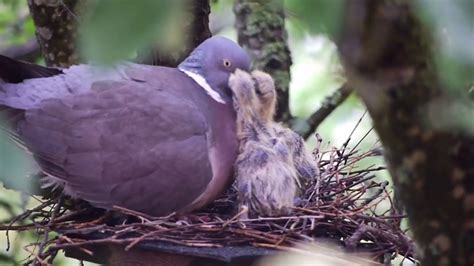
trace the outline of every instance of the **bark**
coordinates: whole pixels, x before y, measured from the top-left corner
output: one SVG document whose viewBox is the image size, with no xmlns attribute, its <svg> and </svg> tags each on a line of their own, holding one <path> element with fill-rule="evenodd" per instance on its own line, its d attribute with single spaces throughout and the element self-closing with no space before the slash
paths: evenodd
<svg viewBox="0 0 474 266">
<path fill-rule="evenodd" d="M 437 119 L 449 107 L 467 100 L 465 96 L 461 99 L 448 94 L 441 88 L 437 78 L 432 57 L 431 41 L 424 28 L 415 16 L 409 1 L 373 0 L 347 1 L 344 25 L 339 47 L 348 76 L 348 85 L 353 87 L 365 102 L 384 147 L 387 161 L 396 188 L 396 192 L 405 206 L 418 248 L 420 259 L 423 265 L 472 265 L 474 261 L 474 146 L 474 136 L 457 129 L 436 126 Z M 452 115 L 451 120 L 458 118 Z"/>
<path fill-rule="evenodd" d="M 189 13 L 189 17 L 182 23 L 185 23 L 183 33 L 188 38 L 184 40 L 183 47 L 181 47 L 173 53 L 162 53 L 160 47 L 156 46 L 151 49 L 147 49 L 146 51 L 140 51 L 138 55 L 138 59 L 141 63 L 146 64 L 167 66 L 174 67 L 178 65 L 185 57 L 189 55 L 191 51 L 201 43 L 212 35 L 209 28 L 209 19 L 210 9 L 209 0 L 187 0 L 187 3 L 183 5 L 189 10 L 185 12 Z"/>
<path fill-rule="evenodd" d="M 74 64 L 78 64 L 80 60 L 76 47 L 77 31 L 77 14 L 82 5 L 80 5 L 81 1 L 75 0 L 28 0 L 28 5 L 36 27 L 36 35 L 42 51 L 47 66 L 62 67 L 66 67 Z"/>
<path fill-rule="evenodd" d="M 249 53 L 253 60 L 253 68 L 262 70 L 270 74 L 275 81 L 278 97 L 276 115 L 275 119 L 279 121 L 288 122 L 291 118 L 289 107 L 289 97 L 290 67 L 292 63 L 291 55 L 287 43 L 287 33 L 285 29 L 285 18 L 283 0 L 235 0 L 234 10 L 236 17 L 236 28 L 238 32 L 238 42 Z"/>
</svg>

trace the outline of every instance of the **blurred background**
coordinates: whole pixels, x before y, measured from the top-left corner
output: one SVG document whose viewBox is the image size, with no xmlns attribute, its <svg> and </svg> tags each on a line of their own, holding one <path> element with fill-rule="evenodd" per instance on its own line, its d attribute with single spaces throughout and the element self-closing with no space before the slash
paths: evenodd
<svg viewBox="0 0 474 266">
<path fill-rule="evenodd" d="M 304 120 L 321 107 L 324 98 L 332 94 L 344 84 L 344 75 L 334 42 L 337 37 L 342 5 L 342 1 L 322 0 L 285 0 L 286 27 L 292 60 L 289 104 L 291 115 Z M 140 36 L 155 34 L 155 39 L 179 40 L 179 31 L 169 30 L 176 21 L 178 14 L 172 16 L 164 15 L 168 6 L 157 4 L 163 1 L 132 1 L 133 5 L 122 3 L 128 1 L 105 1 L 101 4 L 90 1 L 96 4 L 97 12 L 86 17 L 80 41 L 82 56 L 107 63 L 115 60 L 136 57 L 136 52 L 127 50 L 129 46 L 140 47 L 151 40 Z M 445 86 L 454 91 L 472 87 L 474 58 L 474 0 L 423 0 L 416 3 L 417 12 L 434 36 L 439 73 Z M 26 2 L 22 0 L 0 0 L 0 54 L 12 55 L 21 54 L 21 59 L 45 64 L 35 37 L 35 27 Z M 341 147 L 365 111 L 365 107 L 356 96 L 352 94 L 316 129 L 323 140 L 323 150 L 333 147 Z M 30 183 L 18 184 L 15 177 L 31 175 L 30 161 L 23 151 L 13 145 L 0 133 L 0 181 L 7 187 L 28 187 Z M 213 35 L 223 35 L 237 41 L 237 33 L 234 26 L 235 19 L 232 0 L 213 0 L 211 4 L 210 28 Z M 27 195 L 0 186 L 0 224 L 26 208 L 38 205 L 38 200 Z M 0 235 L 0 265 L 12 259 L 20 266 L 29 253 L 22 248 L 29 243 L 37 240 L 37 236 L 30 234 L 19 234 L 10 232 L 10 248 L 6 251 L 7 239 L 4 234 Z M 376 135 L 371 129 L 371 120 L 366 115 L 352 137 L 351 147 L 364 137 L 358 148 L 364 151 L 380 144 Z M 114 42 L 104 42 L 100 37 L 104 29 L 115 30 L 115 21 L 125 21 L 132 24 L 121 31 L 118 37 L 123 44 L 118 45 Z M 148 5 L 154 5 L 157 15 L 149 17 L 139 15 L 140 10 L 150 9 Z M 372 159 L 363 163 L 360 167 L 383 164 L 382 160 Z M 69 265 L 72 261 L 61 256 L 56 261 L 57 265 Z M 390 179 L 386 172 L 382 171 L 378 173 L 380 179 Z M 308 144 L 312 149 L 315 144 L 315 137 L 309 137 Z M 115 7 L 104 9 L 102 5 L 111 4 Z M 161 20 L 158 16 L 167 17 L 168 21 Z"/>
</svg>

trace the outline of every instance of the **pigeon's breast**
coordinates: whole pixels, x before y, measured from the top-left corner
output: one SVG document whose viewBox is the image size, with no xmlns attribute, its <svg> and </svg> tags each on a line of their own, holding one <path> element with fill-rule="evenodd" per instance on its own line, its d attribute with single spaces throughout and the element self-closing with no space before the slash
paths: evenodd
<svg viewBox="0 0 474 266">
<path fill-rule="evenodd" d="M 195 102 L 199 110 L 201 110 L 209 125 L 207 134 L 208 144 L 208 154 L 212 169 L 212 177 L 202 194 L 184 209 L 191 210 L 198 209 L 208 204 L 218 197 L 232 184 L 234 175 L 234 165 L 237 158 L 238 150 L 238 144 L 236 132 L 236 114 L 233 107 L 231 99 L 229 99 L 224 103 L 217 101 L 203 88 L 198 88 L 192 92 L 192 98 Z"/>
</svg>

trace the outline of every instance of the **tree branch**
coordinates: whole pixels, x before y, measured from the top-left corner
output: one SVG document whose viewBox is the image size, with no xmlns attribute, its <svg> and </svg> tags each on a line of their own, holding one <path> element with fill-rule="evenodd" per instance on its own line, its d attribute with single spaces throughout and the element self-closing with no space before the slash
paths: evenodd
<svg viewBox="0 0 474 266">
<path fill-rule="evenodd" d="M 290 51 L 287 44 L 287 34 L 285 28 L 285 19 L 283 1 L 281 0 L 272 1 L 250 0 L 235 0 L 234 10 L 236 17 L 236 25 L 239 44 L 245 48 L 249 53 L 253 60 L 253 68 L 262 70 L 270 74 L 275 81 L 278 98 L 277 109 L 275 118 L 279 121 L 288 122 L 291 118 L 289 107 L 289 95 L 290 69 L 292 62 Z"/>
<path fill-rule="evenodd" d="M 465 104 L 466 96 L 455 98 L 440 87 L 433 62 L 430 38 L 414 14 L 410 1 L 372 0 L 346 1 L 345 26 L 339 46 L 347 74 L 349 86 L 353 87 L 365 102 L 384 147 L 386 159 L 396 188 L 396 192 L 406 207 L 409 220 L 420 251 L 419 255 L 423 265 L 472 265 L 474 261 L 474 206 L 474 136 L 454 126 L 445 127 L 441 123 L 441 117 L 448 117 L 451 122 L 464 117 L 458 113 L 449 112 L 455 106 Z"/>
<path fill-rule="evenodd" d="M 300 132 L 305 139 L 311 136 L 316 130 L 319 126 L 333 111 L 347 99 L 352 92 L 352 90 L 348 85 L 343 85 L 333 93 L 325 98 L 322 103 L 321 107 L 317 110 L 307 119 L 306 124 L 309 126 L 302 132 Z"/>
<path fill-rule="evenodd" d="M 47 66 L 66 67 L 74 64 L 78 64 L 80 59 L 76 48 L 77 28 L 77 19 L 76 14 L 80 7 L 80 1 L 74 0 L 48 1 L 28 0 L 28 4 L 30 12 L 36 27 L 36 35 L 42 51 Z"/>
</svg>

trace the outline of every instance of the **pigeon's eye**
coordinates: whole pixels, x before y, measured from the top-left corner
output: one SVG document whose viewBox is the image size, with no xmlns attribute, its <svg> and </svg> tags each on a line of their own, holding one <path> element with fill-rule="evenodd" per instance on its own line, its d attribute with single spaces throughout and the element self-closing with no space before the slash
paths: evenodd
<svg viewBox="0 0 474 266">
<path fill-rule="evenodd" d="M 226 68 L 230 68 L 232 65 L 230 61 L 231 60 L 225 59 L 223 60 L 223 64 Z"/>
</svg>

